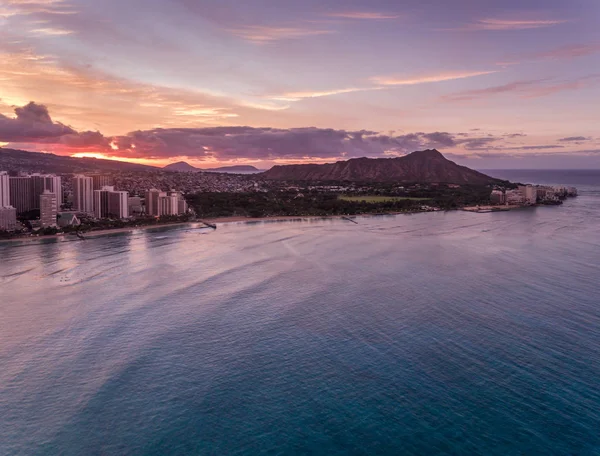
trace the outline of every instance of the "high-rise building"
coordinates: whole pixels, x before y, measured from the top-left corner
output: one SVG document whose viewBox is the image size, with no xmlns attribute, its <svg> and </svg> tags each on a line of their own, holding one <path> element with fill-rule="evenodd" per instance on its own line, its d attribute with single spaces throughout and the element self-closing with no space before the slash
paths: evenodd
<svg viewBox="0 0 600 456">
<path fill-rule="evenodd" d="M 9 177 L 10 197 L 10 205 L 16 208 L 17 213 L 23 213 L 32 210 L 40 204 L 33 201 L 31 179 L 28 177 Z"/>
<path fill-rule="evenodd" d="M 178 215 L 178 196 L 169 194 L 170 195 L 160 196 L 159 199 L 159 214 L 157 214 L 161 216 L 166 215 Z"/>
<path fill-rule="evenodd" d="M 155 216 L 172 215 L 178 215 L 187 212 L 187 205 L 181 193 L 173 190 L 167 193 L 154 189 L 152 189 L 146 192 L 146 197 L 145 202 L 147 215 Z"/>
<path fill-rule="evenodd" d="M 111 175 L 103 174 L 96 174 L 91 176 L 93 184 L 93 190 L 100 190 L 104 187 L 109 186 L 113 186 L 113 180 Z"/>
<path fill-rule="evenodd" d="M 186 214 L 188 209 L 187 202 L 184 200 L 186 199 L 180 198 L 178 202 L 178 214 Z"/>
<path fill-rule="evenodd" d="M 56 227 L 57 225 L 58 202 L 56 194 L 52 193 L 48 190 L 45 190 L 40 196 L 40 219 L 42 227 Z"/>
<path fill-rule="evenodd" d="M 128 205 L 129 193 L 126 191 L 115 191 L 109 192 L 108 199 L 108 211 L 109 215 L 120 219 L 124 219 L 129 217 Z"/>
<path fill-rule="evenodd" d="M 93 179 L 82 175 L 78 175 L 73 178 L 72 188 L 73 186 L 73 209 L 77 211 L 91 214 L 94 212 L 93 201 Z"/>
<path fill-rule="evenodd" d="M 53 175 L 37 174 L 23 177 L 9 177 L 9 184 L 10 204 L 20 213 L 36 209 L 40 209 L 40 197 L 46 190 L 56 195 L 58 209 L 63 202 L 62 182 L 61 177 Z"/>
<path fill-rule="evenodd" d="M 135 197 L 129 197 L 128 202 L 128 208 L 129 214 L 130 216 L 142 214 L 142 205 L 141 198 L 137 196 L 133 196 Z"/>
<path fill-rule="evenodd" d="M 0 207 L 0 231 L 14 231 L 16 228 L 16 221 L 17 223 L 16 214 L 16 209 L 12 207 Z"/>
<path fill-rule="evenodd" d="M 105 186 L 100 189 L 93 191 L 93 200 L 94 214 L 96 218 L 104 218 L 108 216 L 108 193 L 114 191 L 114 187 L 110 186 Z"/>
<path fill-rule="evenodd" d="M 10 206 L 10 192 L 9 177 L 8 173 L 4 172 L 0 172 L 0 208 Z"/>
<path fill-rule="evenodd" d="M 34 206 L 33 209 L 37 209 L 40 208 L 39 203 L 40 199 L 39 198 L 42 193 L 46 190 L 56 195 L 58 209 L 63 203 L 62 181 L 61 177 L 53 175 L 35 174 L 30 175 L 32 192 L 32 198 Z"/>
<path fill-rule="evenodd" d="M 531 185 L 528 185 L 524 186 L 520 186 L 518 187 L 524 198 L 526 204 L 530 204 L 533 205 L 537 203 L 537 188 Z"/>
<path fill-rule="evenodd" d="M 172 190 L 167 194 L 173 199 L 171 205 L 172 203 L 173 210 L 174 215 L 181 215 L 187 213 L 187 204 L 181 192 L 176 191 Z"/>
<path fill-rule="evenodd" d="M 125 191 L 115 191 L 113 186 L 105 186 L 100 190 L 94 190 L 94 213 L 97 218 L 118 218 L 120 219 L 129 217 L 128 204 L 129 194 Z"/>
<path fill-rule="evenodd" d="M 506 199 L 505 198 L 505 194 L 503 191 L 499 190 L 493 190 L 490 197 L 490 200 L 492 204 L 504 204 Z"/>
<path fill-rule="evenodd" d="M 146 214 L 150 216 L 160 216 L 159 198 L 166 196 L 166 193 L 160 191 L 156 189 L 151 189 L 146 192 L 145 204 L 146 210 Z"/>
</svg>

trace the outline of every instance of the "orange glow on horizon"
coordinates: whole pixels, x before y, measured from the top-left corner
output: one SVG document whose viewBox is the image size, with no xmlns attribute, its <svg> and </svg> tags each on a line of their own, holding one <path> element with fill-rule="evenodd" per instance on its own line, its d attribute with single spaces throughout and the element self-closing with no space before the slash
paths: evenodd
<svg viewBox="0 0 600 456">
<path fill-rule="evenodd" d="M 169 161 L 146 159 L 128 158 L 126 157 L 112 156 L 97 152 L 79 152 L 70 156 L 76 158 L 93 158 L 103 160 L 107 160 L 124 162 L 140 164 L 151 166 L 156 166 L 160 167 L 164 166 L 169 163 Z"/>
<path fill-rule="evenodd" d="M 277 164 L 285 165 L 290 164 L 299 164 L 316 163 L 320 164 L 327 163 L 332 163 L 346 158 L 342 157 L 316 158 L 307 157 L 294 159 L 261 160 L 257 159 L 219 161 L 214 159 L 206 160 L 198 160 L 194 158 L 185 156 L 171 157 L 165 160 L 153 159 L 131 158 L 109 155 L 99 152 L 79 152 L 69 156 L 76 158 L 90 158 L 140 164 L 145 165 L 159 167 L 163 167 L 169 164 L 184 161 L 193 166 L 200 169 L 206 169 L 229 166 L 240 165 L 252 165 L 262 169 L 266 169 Z"/>
</svg>

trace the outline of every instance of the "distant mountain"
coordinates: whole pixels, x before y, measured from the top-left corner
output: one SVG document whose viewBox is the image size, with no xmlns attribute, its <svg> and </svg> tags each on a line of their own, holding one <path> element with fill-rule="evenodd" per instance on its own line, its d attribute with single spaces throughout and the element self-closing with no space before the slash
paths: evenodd
<svg viewBox="0 0 600 456">
<path fill-rule="evenodd" d="M 245 165 L 226 166 L 224 167 L 212 168 L 204 169 L 195 167 L 183 161 L 173 163 L 165 166 L 163 169 L 170 171 L 187 172 L 214 172 L 221 173 L 244 174 L 252 174 L 259 173 L 262 171 L 253 166 Z"/>
<path fill-rule="evenodd" d="M 22 172 L 69 173 L 77 173 L 101 171 L 133 171 L 156 170 L 157 168 L 150 166 L 119 161 L 113 160 L 106 160 L 91 158 L 76 158 L 48 153 L 42 153 L 11 149 L 4 148 L 0 148 L 0 170 L 15 172 Z"/>
<path fill-rule="evenodd" d="M 330 164 L 282 165 L 275 166 L 261 175 L 265 179 L 299 181 L 362 181 L 420 183 L 487 184 L 497 180 L 479 172 L 457 164 L 447 159 L 438 151 L 434 149 L 414 152 L 405 156 L 396 158 L 380 158 L 376 159 L 364 158 L 351 159 Z"/>
<path fill-rule="evenodd" d="M 199 171 L 201 170 L 183 161 L 179 161 L 181 162 L 172 163 L 167 165 L 162 169 L 169 171 L 188 172 L 192 172 Z"/>
</svg>

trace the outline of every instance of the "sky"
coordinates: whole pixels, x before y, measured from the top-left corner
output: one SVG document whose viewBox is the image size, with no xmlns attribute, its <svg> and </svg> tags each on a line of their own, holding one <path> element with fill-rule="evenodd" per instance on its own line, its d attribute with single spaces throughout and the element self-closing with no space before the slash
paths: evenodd
<svg viewBox="0 0 600 456">
<path fill-rule="evenodd" d="M 264 169 L 276 164 L 337 161 L 357 157 L 395 157 L 426 148 L 436 148 L 454 161 L 475 168 L 600 168 L 600 0 L 243 0 L 0 0 L 0 146 L 67 155 L 118 159 L 159 166 L 182 160 L 199 167 L 248 163 Z"/>
</svg>

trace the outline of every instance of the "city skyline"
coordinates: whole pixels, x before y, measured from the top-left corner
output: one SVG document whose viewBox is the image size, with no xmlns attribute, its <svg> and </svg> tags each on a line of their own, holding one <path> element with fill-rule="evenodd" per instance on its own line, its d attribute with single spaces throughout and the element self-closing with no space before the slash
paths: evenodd
<svg viewBox="0 0 600 456">
<path fill-rule="evenodd" d="M 0 146 L 68 155 L 118 159 L 159 166 L 182 160 L 199 167 L 248 163 L 263 169 L 274 164 L 311 162 L 320 163 L 359 157 L 393 157 L 424 148 L 439 148 L 449 158 L 473 168 L 600 168 L 600 139 L 596 101 L 600 94 L 600 33 L 596 26 L 600 5 L 594 0 L 538 0 L 432 1 L 425 5 L 416 0 L 336 0 L 303 2 L 250 0 L 241 4 L 232 0 L 129 2 L 76 0 L 5 0 L 0 6 L 0 54 L 4 63 L 0 71 Z"/>
</svg>

